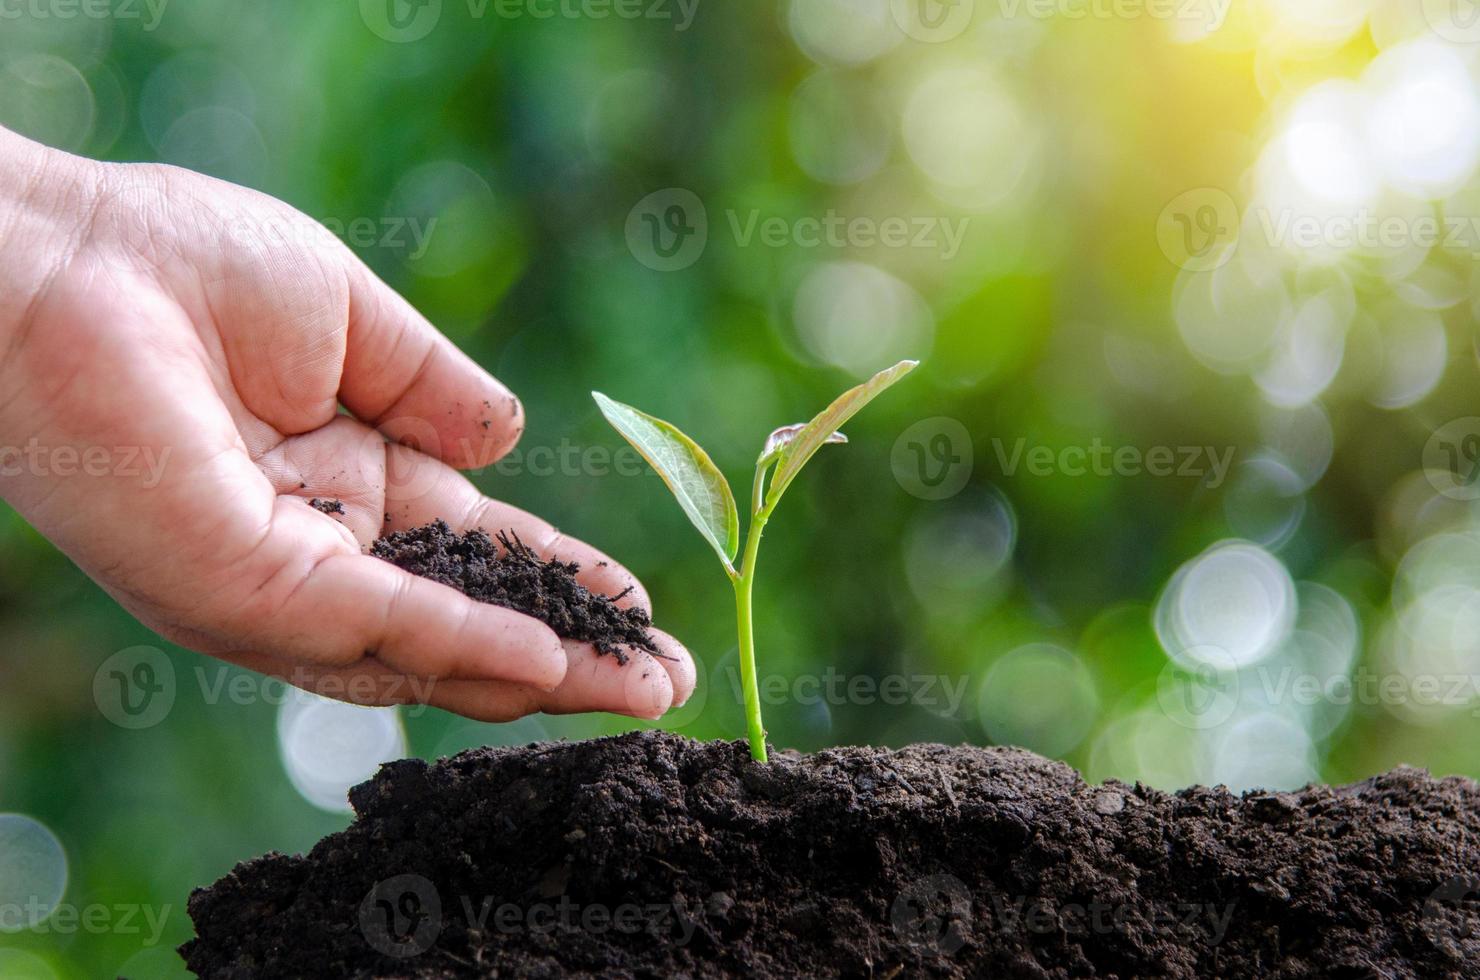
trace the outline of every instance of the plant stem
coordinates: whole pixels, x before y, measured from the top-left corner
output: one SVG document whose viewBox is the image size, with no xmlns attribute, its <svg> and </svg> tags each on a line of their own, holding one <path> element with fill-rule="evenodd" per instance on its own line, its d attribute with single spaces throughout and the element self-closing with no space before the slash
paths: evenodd
<svg viewBox="0 0 1480 980">
<path fill-rule="evenodd" d="M 760 762 L 767 762 L 767 755 L 758 686 L 754 639 L 752 603 L 752 588 L 755 576 L 758 548 L 768 514 L 758 510 L 753 515 L 748 531 L 744 555 L 739 576 L 733 579 L 736 601 L 739 652 L 750 746 L 753 759 Z M 757 473 L 758 484 L 761 474 Z"/>
</svg>

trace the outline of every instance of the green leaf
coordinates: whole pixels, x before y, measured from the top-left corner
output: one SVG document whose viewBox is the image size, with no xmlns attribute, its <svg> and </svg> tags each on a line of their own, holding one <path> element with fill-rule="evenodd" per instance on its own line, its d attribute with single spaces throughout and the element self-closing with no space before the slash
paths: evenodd
<svg viewBox="0 0 1480 980">
<path fill-rule="evenodd" d="M 878 395 L 918 365 L 918 361 L 906 360 L 878 373 L 867 381 L 842 394 L 782 445 L 766 498 L 766 510 L 774 508 L 792 480 L 817 451 L 852 417 Z"/>
<path fill-rule="evenodd" d="M 700 446 L 671 424 L 594 391 L 593 396 L 606 419 L 657 471 L 695 527 L 700 531 L 729 567 L 739 547 L 739 522 L 737 505 L 727 479 Z"/>
<path fill-rule="evenodd" d="M 768 437 L 757 462 L 757 466 L 763 466 L 775 459 L 786 446 L 790 445 L 806 427 L 806 423 L 797 423 L 776 429 Z M 824 444 L 845 444 L 849 441 L 842 432 L 834 432 L 827 437 Z"/>
</svg>

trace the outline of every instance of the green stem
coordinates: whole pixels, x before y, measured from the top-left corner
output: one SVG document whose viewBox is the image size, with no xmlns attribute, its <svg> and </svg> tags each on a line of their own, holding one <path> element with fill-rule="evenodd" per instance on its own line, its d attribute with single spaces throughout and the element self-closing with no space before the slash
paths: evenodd
<svg viewBox="0 0 1480 980">
<path fill-rule="evenodd" d="M 756 569 L 758 550 L 764 527 L 769 515 L 761 506 L 760 497 L 765 467 L 758 467 L 753 494 L 752 518 L 748 529 L 745 549 L 739 575 L 732 578 L 736 599 L 739 652 L 750 746 L 753 759 L 760 762 L 768 761 L 759 695 L 754 642 L 752 590 Z"/>
</svg>

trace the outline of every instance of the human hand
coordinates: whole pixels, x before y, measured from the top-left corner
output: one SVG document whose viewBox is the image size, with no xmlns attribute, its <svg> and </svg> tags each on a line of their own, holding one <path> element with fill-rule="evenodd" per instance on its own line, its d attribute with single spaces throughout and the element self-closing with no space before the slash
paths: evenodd
<svg viewBox="0 0 1480 980">
<path fill-rule="evenodd" d="M 459 351 L 321 226 L 272 197 L 163 165 L 103 165 L 42 148 L 0 128 L 0 448 L 0 495 L 142 622 L 174 642 L 345 700 L 376 704 L 421 700 L 484 721 L 510 720 L 533 712 L 611 711 L 651 719 L 687 699 L 696 683 L 693 660 L 675 639 L 653 631 L 666 660 L 638 650 L 626 668 L 521 613 L 477 602 L 362 553 L 378 535 L 442 518 L 457 528 L 511 529 L 543 555 L 580 563 L 582 585 L 608 595 L 633 587 L 622 603 L 648 606 L 647 594 L 630 574 L 600 552 L 517 508 L 482 496 L 456 469 L 487 466 L 512 448 L 525 424 L 518 398 Z M 308 505 L 312 497 L 340 499 L 346 511 L 336 519 Z"/>
</svg>

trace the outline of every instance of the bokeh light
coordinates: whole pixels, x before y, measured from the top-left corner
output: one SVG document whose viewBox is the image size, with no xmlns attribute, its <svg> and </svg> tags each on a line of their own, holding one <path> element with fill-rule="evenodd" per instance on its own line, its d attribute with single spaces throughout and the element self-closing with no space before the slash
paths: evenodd
<svg viewBox="0 0 1480 980">
<path fill-rule="evenodd" d="M 405 736 L 396 708 L 363 707 L 304 693 L 287 699 L 280 710 L 277 723 L 279 750 L 283 765 L 295 789 L 310 803 L 324 810 L 349 812 L 348 789 L 372 777 L 382 763 L 404 757 L 407 749 Z"/>
<path fill-rule="evenodd" d="M 0 813 L 0 907 L 6 914 L 0 925 L 0 932 L 16 932 L 41 926 L 55 911 L 67 889 L 69 870 L 65 851 L 54 833 L 44 824 L 25 814 Z"/>
<path fill-rule="evenodd" d="M 1294 584 L 1284 566 L 1265 549 L 1246 542 L 1221 542 L 1179 568 L 1159 599 L 1156 612 L 1156 631 L 1168 656 L 1188 666 L 1225 666 L 1206 651 L 1221 651 L 1234 668 L 1252 666 L 1270 655 L 1284 642 L 1293 626 L 1298 606 Z"/>
<path fill-rule="evenodd" d="M 1073 652 L 1048 644 L 1033 644 L 1009 651 L 992 664 L 982 682 L 977 701 L 978 720 L 990 738 L 998 744 L 1019 745 L 1050 756 L 1060 756 L 1074 749 L 1096 724 L 1098 698 L 1093 678 L 1084 664 Z"/>
<path fill-rule="evenodd" d="M 912 287 L 892 274 L 865 262 L 824 262 L 810 271 L 797 288 L 792 314 L 803 346 L 816 360 L 857 373 L 868 371 L 868 366 L 900 360 L 912 354 L 928 353 L 935 325 L 929 307 Z"/>
</svg>

